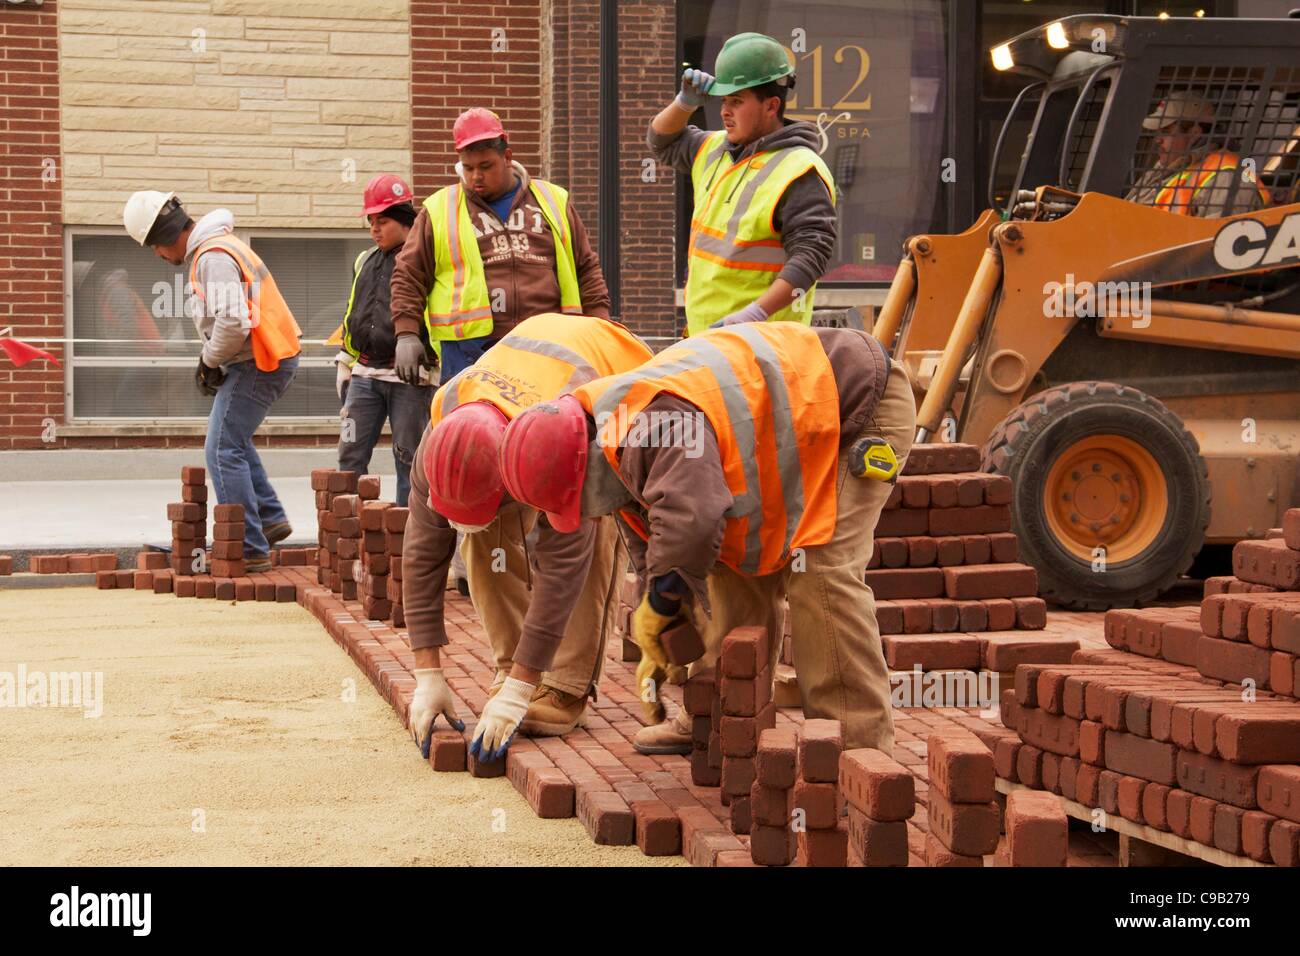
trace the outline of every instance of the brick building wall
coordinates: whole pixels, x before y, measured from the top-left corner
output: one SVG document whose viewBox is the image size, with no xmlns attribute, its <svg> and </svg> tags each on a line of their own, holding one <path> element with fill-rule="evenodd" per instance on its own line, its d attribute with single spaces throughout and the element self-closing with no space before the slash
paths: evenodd
<svg viewBox="0 0 1300 956">
<path fill-rule="evenodd" d="M 60 149 L 57 30 L 57 2 L 48 0 L 41 6 L 0 4 L 0 279 L 0 330 L 12 326 L 12 336 L 21 340 L 61 336 L 63 327 L 63 294 L 61 198 L 63 171 Z M 58 367 L 38 359 L 20 369 L 0 358 L 0 450 L 22 444 L 39 446 L 46 421 L 62 421 L 64 406 L 63 374 Z M 47 350 L 62 358 L 61 345 Z"/>
</svg>

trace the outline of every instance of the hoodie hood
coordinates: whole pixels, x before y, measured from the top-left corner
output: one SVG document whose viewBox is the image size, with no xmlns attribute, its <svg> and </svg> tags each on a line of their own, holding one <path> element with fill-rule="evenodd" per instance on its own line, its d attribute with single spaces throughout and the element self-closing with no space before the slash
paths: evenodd
<svg viewBox="0 0 1300 956">
<path fill-rule="evenodd" d="M 205 215 L 197 222 L 188 239 L 185 254 L 187 259 L 191 256 L 199 244 L 209 239 L 220 235 L 233 233 L 234 214 L 229 210 L 224 208 L 218 208 Z"/>
<path fill-rule="evenodd" d="M 792 148 L 802 146 L 819 153 L 822 144 L 821 135 L 815 125 L 806 121 L 794 121 L 786 120 L 781 128 L 749 144 L 742 146 L 729 146 L 729 151 L 735 161 L 762 151 Z"/>
</svg>

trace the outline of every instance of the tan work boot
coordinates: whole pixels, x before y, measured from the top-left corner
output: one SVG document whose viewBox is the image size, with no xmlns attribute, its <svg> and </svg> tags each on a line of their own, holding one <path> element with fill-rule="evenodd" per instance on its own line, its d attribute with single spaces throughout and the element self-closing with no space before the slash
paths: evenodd
<svg viewBox="0 0 1300 956">
<path fill-rule="evenodd" d="M 633 738 L 634 750 L 646 755 L 690 754 L 692 747 L 691 719 L 683 709 L 679 709 L 674 717 L 658 724 L 642 728 Z"/>
<path fill-rule="evenodd" d="M 578 696 L 541 684 L 537 688 L 524 718 L 519 728 L 522 733 L 535 736 L 557 736 L 567 733 L 583 722 L 587 700 L 587 695 Z"/>
</svg>

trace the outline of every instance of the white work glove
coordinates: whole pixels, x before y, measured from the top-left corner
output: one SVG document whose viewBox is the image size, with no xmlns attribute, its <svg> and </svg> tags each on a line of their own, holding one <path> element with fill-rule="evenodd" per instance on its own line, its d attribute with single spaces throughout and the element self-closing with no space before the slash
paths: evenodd
<svg viewBox="0 0 1300 956">
<path fill-rule="evenodd" d="M 351 366 L 344 362 L 337 362 L 336 383 L 336 392 L 341 402 L 344 401 L 345 393 L 352 374 Z"/>
<path fill-rule="evenodd" d="M 756 301 L 743 309 L 732 313 L 716 321 L 707 327 L 711 329 L 753 322 L 767 322 L 769 315 Z"/>
<path fill-rule="evenodd" d="M 708 91 L 716 81 L 714 76 L 702 70 L 687 68 L 682 75 L 681 89 L 676 98 L 676 102 L 684 109 L 692 112 L 696 109 L 705 105 L 708 99 Z"/>
<path fill-rule="evenodd" d="M 500 691 L 487 702 L 480 717 L 469 750 L 480 762 L 492 762 L 504 755 L 526 713 L 536 686 L 507 676 Z"/>
<path fill-rule="evenodd" d="M 438 714 L 442 714 L 450 725 L 460 731 L 464 730 L 465 724 L 457 717 L 454 699 L 446 682 L 441 668 L 423 668 L 413 670 L 417 685 L 410 708 L 410 729 L 423 754 L 427 760 L 433 725 Z"/>
</svg>

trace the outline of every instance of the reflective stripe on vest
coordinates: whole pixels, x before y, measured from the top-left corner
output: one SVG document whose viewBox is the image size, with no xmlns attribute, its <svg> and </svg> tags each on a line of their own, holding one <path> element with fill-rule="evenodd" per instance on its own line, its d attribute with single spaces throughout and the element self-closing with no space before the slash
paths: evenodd
<svg viewBox="0 0 1300 956">
<path fill-rule="evenodd" d="M 672 394 L 699 408 L 717 435 L 722 468 L 732 495 L 719 560 L 741 573 L 753 576 L 776 572 L 787 563 L 793 549 L 825 543 L 833 533 L 836 514 L 835 480 L 840 442 L 839 400 L 831 367 L 816 332 L 800 325 L 740 325 L 687 339 L 667 349 L 637 370 L 578 388 L 574 394 L 596 420 L 600 442 L 612 467 L 618 470 L 621 451 L 639 413 L 660 393 Z"/>
<path fill-rule="evenodd" d="M 360 271 L 365 262 L 373 252 L 377 251 L 378 247 L 373 245 L 358 254 L 354 262 L 354 276 L 343 320 L 340 327 L 342 335 L 342 348 L 352 356 L 354 360 L 360 359 L 360 352 L 352 345 L 349 324 L 355 300 L 356 287 Z"/>
<path fill-rule="evenodd" d="M 696 334 L 718 319 L 748 305 L 765 292 L 787 260 L 780 236 L 772 223 L 776 208 L 791 183 L 812 169 L 822 178 L 834 203 L 836 193 L 831 175 L 823 160 L 810 148 L 796 147 L 759 153 L 737 164 L 728 155 L 725 130 L 710 134 L 697 152 L 691 171 L 695 205 L 688 250 L 689 269 L 686 287 L 687 334 Z M 769 320 L 810 323 L 816 284 L 798 300 L 799 310 L 792 305 L 773 314 Z"/>
<path fill-rule="evenodd" d="M 206 305 L 205 291 L 197 280 L 198 263 L 202 256 L 214 250 L 225 252 L 234 260 L 241 273 L 242 293 L 248 306 L 251 345 L 257 369 L 268 372 L 276 370 L 283 359 L 299 354 L 301 330 L 269 271 L 260 258 L 247 244 L 232 235 L 225 234 L 201 242 L 192 256 L 189 274 L 190 285 L 197 298 Z"/>
<path fill-rule="evenodd" d="M 435 278 L 427 299 L 425 319 L 431 341 L 486 337 L 493 329 L 492 309 L 476 232 L 469 215 L 468 202 L 462 184 L 458 183 L 439 191 L 424 201 L 434 242 Z M 559 311 L 578 315 L 582 308 L 571 234 L 567 222 L 567 191 L 547 182 L 532 178 L 528 186 L 552 232 L 560 297 Z"/>
<path fill-rule="evenodd" d="M 1201 193 L 1220 172 L 1236 170 L 1240 164 L 1239 156 L 1229 151 L 1218 151 L 1206 155 L 1195 168 L 1183 170 L 1167 179 L 1153 201 L 1151 206 L 1182 215 L 1191 215 L 1191 207 Z M 1263 204 L 1268 205 L 1272 199 L 1264 186 L 1254 184 Z M 1219 200 L 1227 200 L 1225 195 Z"/>
<path fill-rule="evenodd" d="M 550 401 L 586 383 L 635 369 L 653 357 L 651 351 L 637 336 L 618 323 L 588 316 L 547 313 L 522 321 L 472 365 L 441 386 L 435 394 L 431 405 L 431 427 L 459 405 L 474 401 L 486 401 L 498 408 L 509 419 L 539 401 Z"/>
</svg>

